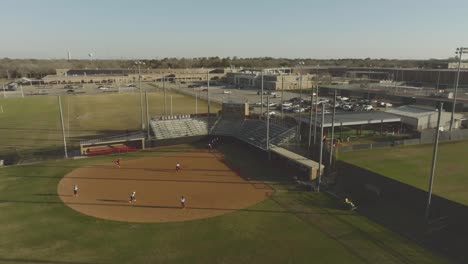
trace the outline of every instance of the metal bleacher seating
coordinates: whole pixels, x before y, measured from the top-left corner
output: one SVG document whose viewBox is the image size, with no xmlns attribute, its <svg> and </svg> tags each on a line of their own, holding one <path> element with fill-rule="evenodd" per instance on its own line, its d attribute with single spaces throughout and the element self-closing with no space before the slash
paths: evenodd
<svg viewBox="0 0 468 264">
<path fill-rule="evenodd" d="M 151 126 L 156 139 L 164 139 L 194 136 L 200 136 L 209 134 L 223 136 L 232 136 L 248 143 L 266 149 L 266 132 L 267 128 L 266 121 L 254 119 L 246 119 L 218 118 L 213 125 L 208 125 L 208 118 L 202 117 L 191 118 L 190 115 L 181 115 L 179 116 L 173 116 L 159 117 L 151 121 Z M 295 136 L 295 128 L 290 128 L 275 124 L 270 123 L 270 144 L 280 145 L 289 140 Z"/>
<path fill-rule="evenodd" d="M 259 120 L 244 120 L 244 121 L 234 136 L 241 140 L 264 149 L 266 148 L 266 143 L 267 139 L 266 137 L 267 125 L 265 121 Z M 274 124 L 270 124 L 270 143 L 280 144 L 289 138 L 292 133 L 293 135 L 295 131 L 282 126 Z"/>
<path fill-rule="evenodd" d="M 165 139 L 182 137 L 208 135 L 208 123 L 206 119 L 202 118 L 187 118 L 184 116 L 171 116 L 167 119 L 164 119 L 164 117 L 159 120 L 155 121 L 151 121 L 151 126 L 154 133 L 156 139 Z"/>
</svg>

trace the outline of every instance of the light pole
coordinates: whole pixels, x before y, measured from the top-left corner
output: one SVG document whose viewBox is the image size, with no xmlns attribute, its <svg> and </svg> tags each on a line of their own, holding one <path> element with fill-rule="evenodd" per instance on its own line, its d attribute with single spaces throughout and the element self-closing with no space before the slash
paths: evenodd
<svg viewBox="0 0 468 264">
<path fill-rule="evenodd" d="M 433 149 L 433 157 L 432 162 L 431 173 L 429 181 L 428 194 L 428 199 L 426 205 L 425 215 L 425 219 L 428 220 L 429 219 L 430 209 L 432 194 L 433 182 L 435 171 L 436 162 L 438 145 L 440 131 L 441 113 L 443 108 L 443 104 L 441 101 L 439 108 L 438 118 L 436 132 Z"/>
<path fill-rule="evenodd" d="M 321 132 L 320 141 L 321 139 L 320 148 L 319 160 L 318 169 L 318 175 L 317 188 L 317 192 L 320 192 L 321 179 L 322 175 L 321 171 L 322 169 L 323 151 L 324 137 L 323 139 L 324 129 L 324 113 L 325 113 L 323 105 L 322 106 L 322 110 L 321 127 Z"/>
<path fill-rule="evenodd" d="M 143 65 L 145 65 L 145 63 L 141 61 L 135 61 L 135 63 L 138 67 L 139 81 L 140 99 L 140 103 L 141 117 L 141 130 L 143 131 L 145 128 L 144 122 L 143 119 L 144 119 L 143 115 L 143 98 L 141 84 L 141 70 L 140 66 Z"/>
<path fill-rule="evenodd" d="M 305 62 L 301 61 L 298 64 L 300 69 L 299 88 L 300 88 L 299 103 L 299 121 L 297 134 L 298 136 L 298 141 L 300 144 L 301 138 L 301 133 L 302 115 L 302 77 L 302 71 L 304 63 Z"/>
<path fill-rule="evenodd" d="M 314 128 L 314 146 L 317 142 L 317 139 L 316 141 L 317 135 L 317 124 L 318 114 L 317 112 L 319 103 L 318 102 L 319 87 L 318 84 L 318 65 L 317 67 L 316 85 L 315 100 L 315 111 Z"/>
<path fill-rule="evenodd" d="M 210 84 L 209 69 L 207 72 L 207 94 L 208 110 L 208 122 L 210 125 L 211 120 L 210 103 Z"/>
<path fill-rule="evenodd" d="M 468 53 L 468 48 L 464 47 L 459 47 L 461 48 L 457 48 L 455 53 L 458 54 L 458 66 L 456 78 L 455 88 L 453 98 L 452 112 L 451 114 L 450 129 L 448 130 L 452 131 L 453 127 L 454 119 L 454 115 L 456 104 L 457 97 L 457 93 L 459 82 L 460 72 L 460 68 L 462 59 L 462 55 Z"/>
<path fill-rule="evenodd" d="M 442 67 L 438 66 L 437 65 L 438 69 L 438 75 L 436 89 L 437 90 L 436 92 L 437 94 L 439 90 L 440 76 L 441 72 L 440 68 Z"/>
<path fill-rule="evenodd" d="M 281 81 L 282 79 L 281 86 L 281 116 L 283 126 L 284 124 L 284 108 L 283 110 L 284 106 L 283 107 L 284 103 L 284 77 L 282 72 L 281 74 Z"/>
<path fill-rule="evenodd" d="M 333 105 L 332 114 L 332 121 L 331 136 L 330 147 L 330 151 L 329 170 L 331 173 L 332 164 L 333 160 L 334 142 L 334 124 L 335 120 L 336 106 L 335 108 L 336 102 L 337 91 L 335 88 L 334 93 Z"/>
<path fill-rule="evenodd" d="M 261 111 L 260 117 L 261 119 L 261 115 L 265 114 L 263 112 L 263 105 L 264 97 L 263 99 L 264 87 L 264 77 L 263 70 L 262 68 L 261 75 Z"/>
</svg>

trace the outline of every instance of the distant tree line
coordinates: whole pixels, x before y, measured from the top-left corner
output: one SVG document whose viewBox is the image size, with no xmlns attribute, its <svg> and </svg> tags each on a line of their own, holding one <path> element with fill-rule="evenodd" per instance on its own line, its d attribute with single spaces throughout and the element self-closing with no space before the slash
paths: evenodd
<svg viewBox="0 0 468 264">
<path fill-rule="evenodd" d="M 235 67 L 256 68 L 279 67 L 292 67 L 297 66 L 300 62 L 304 62 L 304 66 L 336 66 L 359 67 L 398 67 L 407 68 L 411 67 L 428 68 L 446 68 L 448 62 L 456 61 L 456 58 L 450 58 L 446 60 L 428 59 L 430 60 L 405 60 L 383 59 L 373 59 L 369 58 L 361 59 L 315 59 L 258 57 L 259 58 L 239 58 L 235 56 L 222 58 L 218 57 L 184 58 L 170 58 L 143 60 L 146 64 L 145 68 L 157 69 L 180 68 L 220 68 Z M 50 74 L 55 74 L 55 69 L 134 69 L 136 68 L 133 60 L 69 60 L 53 59 L 49 60 L 41 59 L 16 59 L 4 58 L 0 60 L 0 78 L 18 78 L 23 77 L 36 78 L 40 78 Z"/>
</svg>

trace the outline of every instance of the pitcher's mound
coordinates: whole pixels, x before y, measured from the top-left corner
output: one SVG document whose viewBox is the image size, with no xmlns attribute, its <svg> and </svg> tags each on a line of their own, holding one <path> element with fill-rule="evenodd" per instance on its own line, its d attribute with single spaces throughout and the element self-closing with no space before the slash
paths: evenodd
<svg viewBox="0 0 468 264">
<path fill-rule="evenodd" d="M 58 186 L 58 193 L 63 202 L 73 209 L 88 215 L 105 219 L 130 222 L 160 222 L 183 221 L 206 218 L 224 214 L 251 206 L 265 199 L 271 190 L 267 185 L 259 182 L 244 180 L 213 154 L 202 151 L 168 153 L 164 156 L 144 158 L 131 160 L 122 160 L 120 169 L 113 164 L 105 164 L 79 168 L 64 176 Z M 186 197 L 186 209 L 180 209 L 180 196 Z M 136 191 L 136 202 L 129 203 L 130 193 Z M 73 196 L 73 187 L 76 183 L 79 189 L 78 196 Z M 177 162 L 181 163 L 181 171 L 176 173 L 175 168 Z"/>
</svg>

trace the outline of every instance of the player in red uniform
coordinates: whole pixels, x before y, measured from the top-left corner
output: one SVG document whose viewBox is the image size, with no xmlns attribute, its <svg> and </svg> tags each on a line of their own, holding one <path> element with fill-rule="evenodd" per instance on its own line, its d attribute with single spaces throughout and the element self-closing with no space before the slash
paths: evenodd
<svg viewBox="0 0 468 264">
<path fill-rule="evenodd" d="M 115 165 L 119 168 L 121 167 L 121 161 L 119 157 L 115 162 L 114 160 Z"/>
</svg>

